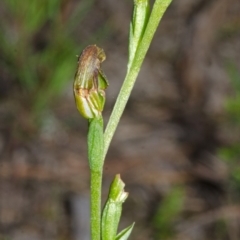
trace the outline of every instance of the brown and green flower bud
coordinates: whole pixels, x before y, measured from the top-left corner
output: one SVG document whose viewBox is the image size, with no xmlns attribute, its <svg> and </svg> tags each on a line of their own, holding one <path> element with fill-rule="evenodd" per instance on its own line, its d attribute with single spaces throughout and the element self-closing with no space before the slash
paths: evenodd
<svg viewBox="0 0 240 240">
<path fill-rule="evenodd" d="M 89 119 L 95 118 L 101 116 L 102 111 L 105 103 L 105 90 L 108 86 L 108 82 L 104 74 L 101 69 L 101 63 L 105 60 L 106 56 L 103 50 L 95 45 L 90 45 L 85 48 L 81 54 L 78 61 L 78 66 L 74 81 L 74 93 L 76 105 L 78 110 L 83 117 Z"/>
</svg>

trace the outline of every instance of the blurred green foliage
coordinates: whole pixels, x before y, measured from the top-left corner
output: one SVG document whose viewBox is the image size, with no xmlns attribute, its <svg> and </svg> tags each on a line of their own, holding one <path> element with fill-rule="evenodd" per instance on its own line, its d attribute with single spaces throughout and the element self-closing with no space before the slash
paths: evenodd
<svg viewBox="0 0 240 240">
<path fill-rule="evenodd" d="M 231 81 L 234 91 L 234 96 L 228 99 L 226 103 L 226 109 L 230 117 L 230 120 L 235 124 L 237 124 L 237 126 L 240 126 L 240 73 L 237 68 L 235 64 L 231 62 L 230 61 L 227 65 L 227 71 Z"/>
<path fill-rule="evenodd" d="M 1 56 L 0 63 L 0 68 L 3 68 L 7 75 L 14 83 L 9 94 L 6 95 L 10 98 L 20 96 L 21 103 L 34 115 L 38 115 L 41 111 L 49 106 L 50 102 L 60 94 L 68 82 L 73 80 L 77 60 L 76 53 L 79 53 L 83 45 L 78 45 L 72 36 L 75 30 L 81 26 L 81 22 L 89 11 L 94 1 L 92 0 L 75 1 L 55 0 L 27 0 L 23 1 L 9 0 L 4 0 L 1 2 L 0 31 L 0 52 Z M 81 39 L 81 44 L 86 44 L 87 39 Z"/>
<path fill-rule="evenodd" d="M 155 238 L 153 239 L 168 239 L 174 236 L 174 234 L 175 234 L 173 225 L 183 208 L 185 193 L 183 189 L 179 187 L 176 187 L 172 189 L 170 193 L 166 195 L 159 205 L 159 206 L 153 219 L 153 225 L 155 229 Z"/>
<path fill-rule="evenodd" d="M 240 97 L 240 73 L 236 66 L 232 61 L 227 64 L 227 71 L 231 81 L 234 92 L 233 96 L 229 98 L 226 102 L 227 121 L 229 126 L 231 130 L 230 135 L 232 135 L 233 139 L 229 146 L 224 147 L 219 150 L 219 154 L 221 158 L 225 160 L 228 164 L 230 169 L 231 185 L 233 192 L 238 193 L 240 189 L 240 136 Z M 240 194 L 238 194 L 238 201 L 240 197 Z"/>
</svg>

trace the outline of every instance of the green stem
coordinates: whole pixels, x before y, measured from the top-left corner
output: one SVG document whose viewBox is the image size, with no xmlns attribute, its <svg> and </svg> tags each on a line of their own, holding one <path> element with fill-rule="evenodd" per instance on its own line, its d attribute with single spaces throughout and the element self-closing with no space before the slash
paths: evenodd
<svg viewBox="0 0 240 240">
<path fill-rule="evenodd" d="M 102 177 L 103 165 L 103 120 L 101 116 L 100 118 L 96 118 L 89 120 L 88 141 L 88 154 L 90 171 L 91 199 L 91 215 L 90 219 L 91 223 L 91 240 L 100 240 L 101 232 L 101 194 Z"/>
<path fill-rule="evenodd" d="M 100 228 L 101 226 L 101 194 L 102 176 L 102 172 L 99 172 L 91 171 L 91 219 L 90 217 L 91 225 L 91 240 L 100 240 L 101 232 Z"/>
<path fill-rule="evenodd" d="M 123 84 L 117 99 L 113 110 L 106 128 L 104 135 L 104 150 L 103 155 L 105 159 L 105 157 L 107 152 L 111 141 L 118 124 L 123 112 L 130 95 L 143 61 L 148 50 L 153 37 L 155 32 L 164 13 L 172 0 L 156 0 L 153 7 L 147 26 L 141 41 L 138 47 L 132 64 L 126 76 Z"/>
</svg>

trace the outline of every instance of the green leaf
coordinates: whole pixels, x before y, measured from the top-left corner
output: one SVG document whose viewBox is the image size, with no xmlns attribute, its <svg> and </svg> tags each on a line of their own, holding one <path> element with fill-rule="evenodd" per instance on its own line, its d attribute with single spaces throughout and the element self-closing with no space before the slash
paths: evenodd
<svg viewBox="0 0 240 240">
<path fill-rule="evenodd" d="M 123 230 L 119 233 L 115 239 L 116 240 L 127 240 L 130 235 L 135 224 L 134 222 L 133 224 Z"/>
</svg>

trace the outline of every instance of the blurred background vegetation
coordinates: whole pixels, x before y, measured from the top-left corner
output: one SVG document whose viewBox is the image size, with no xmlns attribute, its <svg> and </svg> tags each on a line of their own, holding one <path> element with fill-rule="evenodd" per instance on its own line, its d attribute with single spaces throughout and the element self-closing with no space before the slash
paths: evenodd
<svg viewBox="0 0 240 240">
<path fill-rule="evenodd" d="M 172 4 L 165 15 L 150 49 L 136 85 L 106 160 L 103 188 L 106 195 L 110 181 L 116 173 L 120 173 L 127 186 L 130 196 L 124 207 L 122 227 L 133 221 L 137 222 L 132 238 L 139 240 L 158 239 L 191 240 L 236 240 L 240 239 L 240 78 L 240 2 L 236 0 L 173 0 Z M 14 0 L 1 0 L 0 5 L 0 221 L 0 240 L 45 239 L 62 239 L 85 240 L 89 239 L 88 219 L 88 170 L 86 158 L 86 122 L 77 113 L 72 94 L 72 85 L 77 62 L 77 56 L 86 45 L 96 44 L 105 49 L 107 57 L 103 67 L 110 83 L 104 116 L 107 121 L 126 70 L 129 22 L 131 16 L 132 2 L 107 0 L 100 1 L 88 0 L 26 0 L 21 2 Z"/>
</svg>

